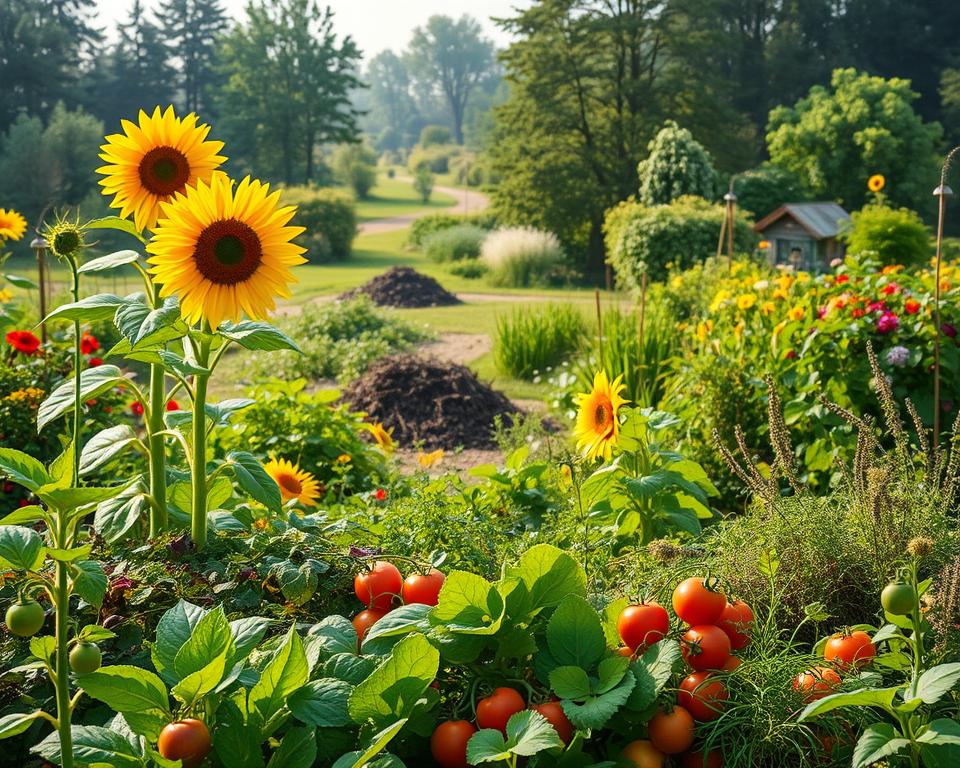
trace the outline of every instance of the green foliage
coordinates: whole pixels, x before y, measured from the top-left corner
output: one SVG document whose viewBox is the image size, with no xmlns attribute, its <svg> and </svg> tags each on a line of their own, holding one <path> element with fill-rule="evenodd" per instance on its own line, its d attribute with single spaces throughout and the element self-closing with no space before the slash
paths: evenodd
<svg viewBox="0 0 960 768">
<path fill-rule="evenodd" d="M 533 309 L 518 308 L 510 316 L 498 316 L 493 354 L 496 366 L 501 372 L 515 377 L 528 379 L 555 366 L 571 355 L 579 346 L 587 332 L 586 324 L 582 312 L 573 305 L 552 303 Z"/>
<path fill-rule="evenodd" d="M 488 269 L 488 279 L 492 285 L 511 287 L 546 286 L 560 277 L 565 256 L 558 239 L 551 233 L 528 228 L 509 228 L 495 231 L 484 240 L 481 252 L 481 259 Z"/>
<path fill-rule="evenodd" d="M 613 266 L 620 281 L 633 290 L 640 289 L 644 273 L 652 280 L 663 280 L 671 267 L 683 269 L 715 253 L 725 212 L 723 205 L 714 205 L 699 197 L 681 197 L 667 205 L 645 206 L 636 202 L 625 201 L 609 211 L 605 223 L 608 260 Z M 750 251 L 756 239 L 749 221 L 745 214 L 738 212 L 734 229 L 734 247 L 739 252 Z"/>
<path fill-rule="evenodd" d="M 301 313 L 284 320 L 283 327 L 289 334 L 302 341 L 302 353 L 284 352 L 265 359 L 251 361 L 254 377 L 276 377 L 288 380 L 303 379 L 336 379 L 348 381 L 363 373 L 372 362 L 388 354 L 405 350 L 427 337 L 423 331 L 374 306 L 369 298 L 361 296 L 347 301 L 305 305 Z"/>
<path fill-rule="evenodd" d="M 345 144 L 338 147 L 333 154 L 332 167 L 338 181 L 352 189 L 357 198 L 362 200 L 368 198 L 370 191 L 376 184 L 376 153 L 364 144 Z"/>
<path fill-rule="evenodd" d="M 428 203 L 433 190 L 433 176 L 429 169 L 423 165 L 417 168 L 414 178 L 413 186 L 424 204 Z"/>
<path fill-rule="evenodd" d="M 422 148 L 427 148 L 436 145 L 447 145 L 452 143 L 452 136 L 450 130 L 445 125 L 427 125 L 422 128 L 419 137 L 419 143 Z"/>
<path fill-rule="evenodd" d="M 852 214 L 849 229 L 841 235 L 850 253 L 860 256 L 874 255 L 885 265 L 890 264 L 913 265 L 925 262 L 932 254 L 929 232 L 918 214 L 906 208 L 894 209 L 878 203 L 868 205 Z"/>
<path fill-rule="evenodd" d="M 307 249 L 306 258 L 312 262 L 340 261 L 350 257 L 357 228 L 355 207 L 352 199 L 348 193 L 332 189 L 316 189 L 309 187 L 288 187 L 283 190 L 283 203 L 297 206 L 296 223 L 307 230 L 294 241 Z"/>
<path fill-rule="evenodd" d="M 437 262 L 458 262 L 466 260 L 474 261 L 480 257 L 481 249 L 484 240 L 489 234 L 488 230 L 469 224 L 459 224 L 452 227 L 435 232 L 427 237 L 423 242 L 423 250 L 428 259 Z"/>
<path fill-rule="evenodd" d="M 451 144 L 443 144 L 426 147 L 416 146 L 411 153 L 407 162 L 408 171 L 415 174 L 424 169 L 435 174 L 445 174 L 449 171 L 451 160 L 462 153 L 463 149 L 457 145 Z"/>
<path fill-rule="evenodd" d="M 485 211 L 480 213 L 462 216 L 446 213 L 434 213 L 419 217 L 412 222 L 407 237 L 407 245 L 414 247 L 421 247 L 429 236 L 443 230 L 468 224 L 487 230 L 493 229 L 496 224 L 495 215 Z"/>
<path fill-rule="evenodd" d="M 770 162 L 765 162 L 759 166 L 736 174 L 734 178 L 734 191 L 738 198 L 737 206 L 750 214 L 752 218 L 759 220 L 785 203 L 806 201 L 807 197 L 800 180 L 796 174 Z"/>
<path fill-rule="evenodd" d="M 912 91 L 908 80 L 893 78 L 888 80 L 851 69 L 836 69 L 829 87 L 813 86 L 808 96 L 792 107 L 780 106 L 770 112 L 767 141 L 771 161 L 798 175 L 810 196 L 820 199 L 836 199 L 849 208 L 861 206 L 868 197 L 867 180 L 873 174 L 882 173 L 888 182 L 885 192 L 894 204 L 922 210 L 930 207 L 931 180 L 938 176 L 937 148 L 942 134 L 939 124 L 925 123 L 912 107 L 918 95 Z"/>
<path fill-rule="evenodd" d="M 647 206 L 667 204 L 680 197 L 691 195 L 711 199 L 715 191 L 716 177 L 711 158 L 702 145 L 694 139 L 689 130 L 683 129 L 674 121 L 668 120 L 648 146 L 649 156 L 638 165 L 640 201 Z"/>
</svg>

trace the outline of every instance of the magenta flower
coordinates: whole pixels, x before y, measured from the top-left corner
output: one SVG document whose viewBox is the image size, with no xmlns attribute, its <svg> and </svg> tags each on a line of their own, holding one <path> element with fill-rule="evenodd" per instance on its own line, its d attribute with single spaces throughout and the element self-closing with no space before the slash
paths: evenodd
<svg viewBox="0 0 960 768">
<path fill-rule="evenodd" d="M 957 330 L 955 326 L 950 323 L 945 322 L 941 324 L 941 329 L 944 335 L 950 338 L 955 338 L 957 335 Z"/>
<path fill-rule="evenodd" d="M 885 312 L 876 320 L 876 328 L 879 333 L 885 334 L 893 332 L 899 325 L 899 319 L 897 315 L 891 312 Z"/>
</svg>

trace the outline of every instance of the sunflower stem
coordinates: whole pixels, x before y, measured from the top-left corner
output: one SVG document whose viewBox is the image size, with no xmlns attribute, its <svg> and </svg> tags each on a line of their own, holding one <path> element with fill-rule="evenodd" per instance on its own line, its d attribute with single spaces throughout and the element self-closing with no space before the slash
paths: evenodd
<svg viewBox="0 0 960 768">
<path fill-rule="evenodd" d="M 78 487 L 80 483 L 80 465 L 81 447 L 80 442 L 82 418 L 81 377 L 81 363 L 82 359 L 81 342 L 81 324 L 79 318 L 73 321 L 74 339 L 73 357 L 75 385 L 74 390 L 74 415 L 72 427 L 73 452 L 72 487 Z M 80 302 L 80 277 L 77 263 L 71 258 L 67 260 L 70 265 L 72 276 L 72 294 L 74 302 Z"/>
<path fill-rule="evenodd" d="M 56 584 L 54 589 L 55 631 L 56 650 L 55 685 L 58 729 L 60 741 L 61 768 L 73 768 L 74 763 L 73 756 L 71 721 L 72 710 L 70 701 L 69 648 L 69 601 L 68 564 L 58 559 L 55 565 Z M 66 513 L 61 510 L 56 516 L 55 542 L 58 548 L 66 550 L 70 545 L 68 531 L 69 524 Z"/>
<path fill-rule="evenodd" d="M 207 531 L 206 424 L 205 406 L 209 374 L 197 374 L 195 378 L 192 426 L 192 448 L 193 452 L 192 471 L 192 522 L 191 533 L 196 550 L 202 550 L 206 543 Z M 197 363 L 202 368 L 206 368 L 209 362 L 210 340 L 205 332 L 197 347 Z"/>
<path fill-rule="evenodd" d="M 149 437 L 149 457 L 150 493 L 154 503 L 151 508 L 149 536 L 154 538 L 168 527 L 166 496 L 166 463 L 163 416 L 165 411 L 165 373 L 162 364 L 154 363 L 150 367 L 149 413 L 148 417 Z M 153 307 L 160 307 L 159 286 L 153 285 Z"/>
</svg>

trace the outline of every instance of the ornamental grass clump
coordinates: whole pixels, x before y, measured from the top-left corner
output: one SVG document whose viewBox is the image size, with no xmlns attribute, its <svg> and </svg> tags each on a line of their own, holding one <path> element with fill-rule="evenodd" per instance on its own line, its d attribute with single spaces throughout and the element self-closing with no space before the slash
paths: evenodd
<svg viewBox="0 0 960 768">
<path fill-rule="evenodd" d="M 517 378 L 528 379 L 558 364 L 575 352 L 588 332 L 582 311 L 570 304 L 548 304 L 542 306 L 518 309 L 509 315 L 497 316 L 497 326 L 493 351 L 495 363 L 499 371 Z"/>
<path fill-rule="evenodd" d="M 557 237 L 551 233 L 529 228 L 511 228 L 495 231 L 484 240 L 480 258 L 488 268 L 488 279 L 492 285 L 504 287 L 525 287 L 550 285 L 551 278 L 564 262 L 564 252 Z"/>
</svg>

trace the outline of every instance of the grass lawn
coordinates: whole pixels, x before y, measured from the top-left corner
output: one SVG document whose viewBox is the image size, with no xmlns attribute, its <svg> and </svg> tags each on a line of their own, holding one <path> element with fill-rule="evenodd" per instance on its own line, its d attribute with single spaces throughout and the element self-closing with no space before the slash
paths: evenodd
<svg viewBox="0 0 960 768">
<path fill-rule="evenodd" d="M 358 222 L 364 222 L 414 213 L 424 210 L 440 212 L 456 203 L 455 199 L 449 195 L 436 192 L 432 194 L 429 202 L 424 204 L 410 183 L 390 178 L 383 174 L 379 174 L 376 186 L 372 189 L 370 199 L 357 201 L 356 210 Z"/>
</svg>

